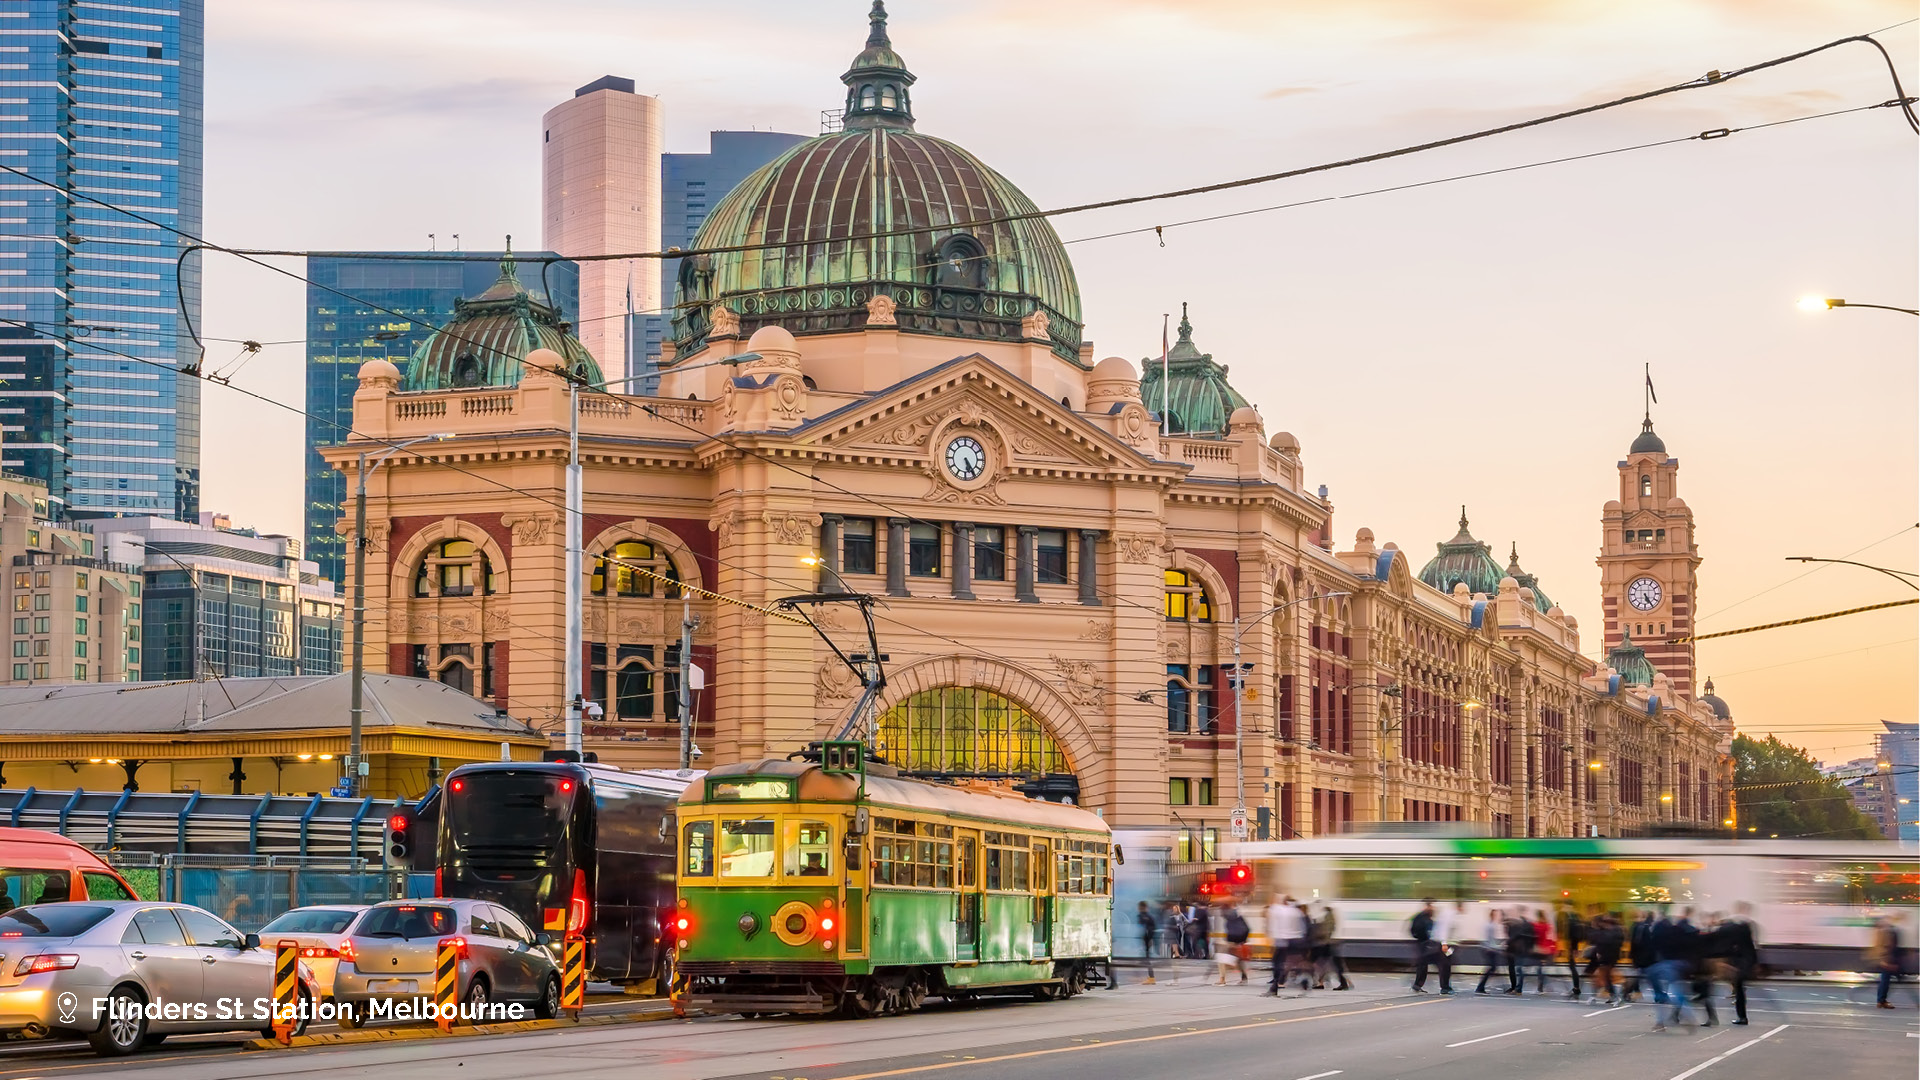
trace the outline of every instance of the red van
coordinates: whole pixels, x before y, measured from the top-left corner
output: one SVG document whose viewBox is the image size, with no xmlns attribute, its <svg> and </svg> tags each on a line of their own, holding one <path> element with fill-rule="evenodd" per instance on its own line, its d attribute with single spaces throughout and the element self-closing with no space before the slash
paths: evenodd
<svg viewBox="0 0 1920 1080">
<path fill-rule="evenodd" d="M 0 827 L 0 913 L 20 905 L 78 900 L 140 900 L 130 885 L 90 850 L 64 836 L 39 830 Z"/>
</svg>

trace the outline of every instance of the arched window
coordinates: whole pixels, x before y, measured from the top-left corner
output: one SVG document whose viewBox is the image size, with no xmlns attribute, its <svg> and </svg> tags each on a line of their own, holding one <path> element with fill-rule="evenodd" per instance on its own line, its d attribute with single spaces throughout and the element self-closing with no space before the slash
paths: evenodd
<svg viewBox="0 0 1920 1080">
<path fill-rule="evenodd" d="M 985 248 L 977 238 L 967 233 L 955 233 L 945 238 L 937 247 L 933 255 L 934 283 L 945 288 L 981 289 L 986 287 L 988 268 Z"/>
<path fill-rule="evenodd" d="M 471 596 L 477 593 L 494 594 L 496 582 L 495 575 L 484 552 L 473 541 L 454 539 L 441 542 L 433 546 L 422 560 L 415 578 L 414 595 L 419 597 L 440 596 Z"/>
<path fill-rule="evenodd" d="M 680 650 L 678 645 L 620 643 L 610 648 L 606 643 L 589 643 L 589 666 L 586 697 L 603 707 L 605 720 L 609 722 L 677 722 L 680 718 Z"/>
<path fill-rule="evenodd" d="M 1164 572 L 1166 590 L 1164 608 L 1166 621 L 1212 622 L 1213 617 L 1212 607 L 1203 585 L 1191 575 L 1184 571 L 1169 569 Z"/>
<path fill-rule="evenodd" d="M 1653 484 L 1651 476 L 1643 474 L 1640 479 L 1641 493 L 1641 497 L 1651 497 L 1653 494 Z"/>
<path fill-rule="evenodd" d="M 907 772 L 949 775 L 1063 774 L 1069 771 L 1064 754 L 1036 717 L 1020 704 L 990 691 L 968 688 L 942 688 L 918 692 L 890 708 L 879 720 L 886 761 Z"/>
<path fill-rule="evenodd" d="M 892 85 L 884 85 L 880 91 L 880 104 L 883 109 L 895 109 L 898 105 L 898 98 L 896 90 Z"/>
<path fill-rule="evenodd" d="M 869 85 L 862 87 L 860 94 L 860 108 L 873 108 L 876 104 L 876 94 L 873 86 Z"/>
<path fill-rule="evenodd" d="M 649 598 L 661 595 L 668 599 L 678 599 L 681 594 L 677 569 L 669 557 L 652 543 L 629 539 L 616 544 L 596 560 L 590 585 L 593 594 Z"/>
</svg>

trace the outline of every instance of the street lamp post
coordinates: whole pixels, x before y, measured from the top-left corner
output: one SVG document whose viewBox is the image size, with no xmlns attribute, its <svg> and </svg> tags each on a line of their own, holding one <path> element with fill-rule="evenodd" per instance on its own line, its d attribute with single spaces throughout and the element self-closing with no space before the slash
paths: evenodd
<svg viewBox="0 0 1920 1080">
<path fill-rule="evenodd" d="M 1816 311 L 1843 308 L 1867 308 L 1892 311 L 1916 316 L 1920 316 L 1920 309 L 1850 301 L 1840 298 L 1823 298 L 1810 296 L 1800 300 L 1798 304 L 1803 310 Z"/>
<path fill-rule="evenodd" d="M 355 504 L 353 617 L 351 639 L 352 662 L 350 712 L 350 747 L 346 765 L 349 796 L 358 797 L 361 792 L 364 670 L 363 648 L 365 612 L 365 595 L 364 582 L 367 516 L 367 475 L 394 454 L 414 444 L 451 438 L 451 434 L 434 434 L 410 439 L 389 445 L 388 449 L 369 460 L 368 451 L 359 454 Z"/>
<path fill-rule="evenodd" d="M 1235 818 L 1242 822 L 1242 831 L 1247 813 L 1245 793 L 1244 758 L 1245 735 L 1247 728 L 1243 710 L 1243 689 L 1245 678 L 1254 665 L 1242 663 L 1242 645 L 1244 633 L 1254 625 L 1271 615 L 1298 604 L 1316 600 L 1350 596 L 1350 592 L 1335 592 L 1304 597 L 1273 606 L 1253 616 L 1237 618 L 1235 624 L 1233 685 L 1236 727 L 1235 740 L 1236 800 Z"/>
</svg>

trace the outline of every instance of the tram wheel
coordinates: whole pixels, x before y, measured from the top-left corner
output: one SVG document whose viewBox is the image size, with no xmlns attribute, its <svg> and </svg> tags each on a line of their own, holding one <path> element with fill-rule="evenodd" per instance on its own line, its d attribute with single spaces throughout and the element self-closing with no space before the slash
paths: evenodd
<svg viewBox="0 0 1920 1080">
<path fill-rule="evenodd" d="M 842 1013 L 850 1018 L 857 1019 L 870 1018 L 887 1011 L 890 996 L 875 979 L 868 977 L 860 980 L 857 984 L 845 991 L 842 997 Z"/>
<path fill-rule="evenodd" d="M 924 972 L 916 970 L 908 975 L 901 993 L 902 1012 L 918 1011 L 922 1006 L 928 994 L 928 985 Z"/>
</svg>

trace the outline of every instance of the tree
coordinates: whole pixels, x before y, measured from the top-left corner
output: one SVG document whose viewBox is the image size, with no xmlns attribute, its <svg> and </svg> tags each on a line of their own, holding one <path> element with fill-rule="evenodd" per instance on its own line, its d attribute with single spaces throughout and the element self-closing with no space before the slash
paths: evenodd
<svg viewBox="0 0 1920 1080">
<path fill-rule="evenodd" d="M 1733 742 L 1735 801 L 1741 831 L 1761 837 L 1839 839 L 1884 839 L 1883 834 L 1871 820 L 1859 812 L 1840 780 L 1821 775 L 1818 765 L 1804 750 L 1769 735 L 1764 741 L 1738 734 Z"/>
</svg>

